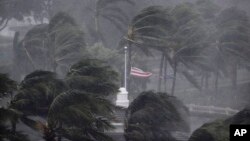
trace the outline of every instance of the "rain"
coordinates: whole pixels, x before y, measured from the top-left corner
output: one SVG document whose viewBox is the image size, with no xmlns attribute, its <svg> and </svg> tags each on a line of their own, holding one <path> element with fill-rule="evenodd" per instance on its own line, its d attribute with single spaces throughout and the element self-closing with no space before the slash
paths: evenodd
<svg viewBox="0 0 250 141">
<path fill-rule="evenodd" d="M 231 140 L 230 126 L 235 125 L 250 125 L 250 0 L 245 0 L 0 0 L 0 141 L 227 141 Z"/>
</svg>

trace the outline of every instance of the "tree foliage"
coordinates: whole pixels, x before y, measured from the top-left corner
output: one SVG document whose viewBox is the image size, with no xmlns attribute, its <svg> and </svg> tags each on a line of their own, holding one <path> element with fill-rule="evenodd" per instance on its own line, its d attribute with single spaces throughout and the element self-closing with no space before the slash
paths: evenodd
<svg viewBox="0 0 250 141">
<path fill-rule="evenodd" d="M 250 123 L 250 119 L 249 118 L 250 114 L 249 107 L 242 110 L 233 116 L 230 117 L 226 119 L 222 119 L 218 120 L 208 123 L 206 123 L 196 130 L 193 133 L 189 139 L 189 141 L 198 141 L 202 139 L 202 140 L 209 141 L 227 141 L 229 140 L 230 132 L 229 134 L 230 129 L 230 125 L 235 124 L 248 124 Z"/>
<path fill-rule="evenodd" d="M 0 97 L 2 97 L 7 94 L 10 93 L 12 93 L 16 88 L 16 82 L 10 79 L 7 74 L 0 74 Z"/>
<path fill-rule="evenodd" d="M 151 6 L 144 9 L 132 19 L 127 31 L 127 35 L 124 37 L 126 41 L 127 40 L 128 44 L 133 45 L 141 49 L 144 53 L 148 54 L 150 49 L 154 48 L 158 50 L 164 50 L 166 47 L 166 40 L 169 35 L 170 32 L 173 25 L 172 17 L 170 16 L 169 9 L 165 9 L 164 7 L 158 6 Z M 132 48 L 132 45 L 127 47 Z"/>
<path fill-rule="evenodd" d="M 170 96 L 165 93 L 155 93 L 151 91 L 147 92 L 142 92 L 130 105 L 126 113 L 125 136 L 126 140 L 137 141 L 141 141 L 145 140 L 149 141 L 170 140 L 175 140 L 171 133 L 171 132 L 180 130 L 181 131 L 189 131 L 189 125 L 187 119 L 188 112 L 186 108 L 179 100 L 174 97 Z"/>
<path fill-rule="evenodd" d="M 249 48 L 250 50 L 249 42 L 250 44 L 249 37 L 249 24 L 248 17 L 244 11 L 240 10 L 235 7 L 231 7 L 224 10 L 219 14 L 216 20 L 216 24 L 218 28 L 219 34 L 218 40 L 221 53 L 225 54 L 224 57 L 227 61 L 227 65 L 231 73 L 232 83 L 232 87 L 235 88 L 237 87 L 237 70 L 239 66 L 241 66 L 248 67 L 249 65 Z"/>
<path fill-rule="evenodd" d="M 123 61 L 123 56 L 119 51 L 115 49 L 112 49 L 105 47 L 102 43 L 98 42 L 100 43 L 95 43 L 95 44 L 86 48 L 86 54 L 83 55 L 86 56 L 88 58 L 101 60 L 105 62 L 109 65 L 117 69 L 122 70 L 121 67 L 124 62 Z"/>
<path fill-rule="evenodd" d="M 25 68 L 29 69 L 22 73 L 31 72 L 35 70 L 40 69 L 57 72 L 61 75 L 65 74 L 70 65 L 71 65 L 77 61 L 81 58 L 83 49 L 85 46 L 85 42 L 83 33 L 76 24 L 74 20 L 68 15 L 64 13 L 59 13 L 53 17 L 48 25 L 46 24 L 38 25 L 31 29 L 14 49 L 15 54 L 16 58 L 16 64 Z"/>
<path fill-rule="evenodd" d="M 66 90 L 66 86 L 63 81 L 57 78 L 55 73 L 47 71 L 36 71 L 26 76 L 22 82 L 20 83 L 17 95 L 15 96 L 13 101 L 12 102 L 12 107 L 21 111 L 26 115 L 32 115 L 45 116 L 48 114 L 48 110 L 50 105 L 56 96 Z"/>
<path fill-rule="evenodd" d="M 92 9 L 90 10 L 94 12 L 94 24 L 92 25 L 95 25 L 94 30 L 90 25 L 89 29 L 90 33 L 95 37 L 97 41 L 101 41 L 104 43 L 106 42 L 102 26 L 101 21 L 105 20 L 112 24 L 118 31 L 122 32 L 126 31 L 125 30 L 126 25 L 128 25 L 129 18 L 128 14 L 118 5 L 120 4 L 124 5 L 125 4 L 132 5 L 132 6 L 136 3 L 132 0 L 96 0 L 95 3 L 95 7 Z"/>
<path fill-rule="evenodd" d="M 22 133 L 23 132 L 16 131 L 16 124 L 18 123 L 19 117 L 22 115 L 18 111 L 12 108 L 8 107 L 6 108 L 5 106 L 7 105 L 2 105 L 2 101 L 1 100 L 0 115 L 0 140 L 2 141 L 8 139 L 6 140 L 15 141 L 29 141 L 27 137 L 28 136 Z M 12 96 L 13 91 L 16 90 L 17 86 L 15 82 L 9 78 L 8 77 L 6 74 L 0 74 L 0 98 L 9 96 L 10 93 Z"/>
<path fill-rule="evenodd" d="M 16 129 L 12 126 L 18 122 L 18 114 L 14 109 L 10 109 L 0 108 L 0 141 L 8 140 L 11 141 L 29 141 L 28 136 L 19 131 L 15 131 Z"/>
<path fill-rule="evenodd" d="M 218 16 L 217 21 L 217 26 L 220 32 L 221 33 L 219 38 L 220 46 L 223 52 L 228 53 L 236 57 L 236 58 L 240 58 L 244 61 L 249 60 L 248 54 L 249 52 L 249 27 L 248 29 L 249 23 L 248 18 L 245 12 L 238 9 L 234 7 L 223 10 Z"/>
<path fill-rule="evenodd" d="M 47 141 L 52 141 L 58 138 L 65 138 L 71 140 L 87 140 L 91 141 L 98 140 L 110 141 L 113 140 L 102 131 L 108 130 L 114 127 L 110 124 L 110 120 L 113 119 L 113 109 L 114 105 L 107 98 L 108 95 L 112 95 L 118 91 L 117 80 L 117 73 L 112 68 L 101 61 L 94 59 L 85 59 L 73 65 L 67 75 L 65 81 L 57 78 L 56 74 L 54 72 L 44 71 L 36 71 L 26 76 L 19 86 L 18 92 L 11 103 L 11 108 L 16 109 L 22 113 L 20 120 L 31 128 L 43 133 L 43 138 Z M 35 119 L 31 116 L 38 116 L 42 119 Z"/>
<path fill-rule="evenodd" d="M 100 96 L 106 96 L 111 95 L 116 93 L 118 89 L 118 82 L 117 84 L 118 78 L 118 74 L 112 68 L 101 61 L 96 59 L 85 59 L 73 65 L 70 69 L 67 75 L 66 80 L 67 83 L 71 89 L 83 90 Z"/>
<path fill-rule="evenodd" d="M 35 20 L 43 21 L 43 18 L 48 18 L 48 8 L 51 3 L 51 0 L 0 0 L 0 31 L 4 29 L 7 25 L 9 21 L 9 20 L 14 19 L 21 21 L 22 20 L 27 16 L 33 16 Z"/>
</svg>

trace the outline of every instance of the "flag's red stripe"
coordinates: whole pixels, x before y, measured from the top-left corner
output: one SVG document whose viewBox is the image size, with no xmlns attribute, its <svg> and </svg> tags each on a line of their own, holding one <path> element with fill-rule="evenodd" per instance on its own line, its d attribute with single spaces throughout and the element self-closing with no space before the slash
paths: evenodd
<svg viewBox="0 0 250 141">
<path fill-rule="evenodd" d="M 150 72 L 137 72 L 131 71 L 131 73 L 144 75 L 151 74 Z"/>
<path fill-rule="evenodd" d="M 146 77 L 144 78 L 149 77 L 152 75 L 133 75 L 131 76 L 142 77 Z"/>
<path fill-rule="evenodd" d="M 152 73 L 146 73 L 142 74 L 138 73 L 131 73 L 131 75 L 147 75 L 145 76 L 150 75 L 152 75 Z"/>
<path fill-rule="evenodd" d="M 152 76 L 150 75 L 132 75 L 132 76 L 145 78 Z"/>
<path fill-rule="evenodd" d="M 152 75 L 152 73 L 135 73 L 131 72 L 131 75 L 144 77 L 148 77 Z"/>
<path fill-rule="evenodd" d="M 143 77 L 148 77 L 152 75 L 152 73 L 148 72 L 144 72 L 143 70 L 133 67 L 131 67 L 131 71 L 130 74 L 134 76 Z"/>
<path fill-rule="evenodd" d="M 139 69 L 137 69 L 131 68 L 131 71 L 136 72 L 145 72 Z"/>
</svg>

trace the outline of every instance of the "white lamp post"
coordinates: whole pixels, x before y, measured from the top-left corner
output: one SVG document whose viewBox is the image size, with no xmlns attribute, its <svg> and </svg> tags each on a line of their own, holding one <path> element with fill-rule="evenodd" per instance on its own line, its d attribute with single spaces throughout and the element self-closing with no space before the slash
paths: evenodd
<svg viewBox="0 0 250 141">
<path fill-rule="evenodd" d="M 127 88 L 127 48 L 125 45 L 124 49 L 125 53 L 125 58 L 124 56 L 125 60 L 124 66 L 125 64 L 124 69 L 124 86 L 126 90 Z"/>
<path fill-rule="evenodd" d="M 116 105 L 122 107 L 127 108 L 129 106 L 128 93 L 126 89 L 127 87 L 127 48 L 126 46 L 124 47 L 125 53 L 125 58 L 124 56 L 125 61 L 124 66 L 125 67 L 124 70 L 124 87 L 122 87 L 118 90 L 120 91 L 117 95 Z"/>
</svg>

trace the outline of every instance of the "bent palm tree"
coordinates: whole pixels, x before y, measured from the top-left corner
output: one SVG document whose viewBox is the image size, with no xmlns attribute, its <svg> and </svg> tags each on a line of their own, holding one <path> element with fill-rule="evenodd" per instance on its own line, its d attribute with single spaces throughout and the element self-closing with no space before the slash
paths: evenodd
<svg viewBox="0 0 250 141">
<path fill-rule="evenodd" d="M 118 92 L 118 73 L 112 69 L 112 68 L 101 61 L 96 59 L 84 59 L 77 63 L 72 66 L 69 71 L 66 78 L 66 81 L 70 88 L 71 89 L 81 90 L 95 94 L 97 96 L 103 97 L 115 94 Z"/>
<path fill-rule="evenodd" d="M 232 75 L 232 84 L 233 88 L 237 88 L 237 70 L 239 66 L 249 67 L 249 55 L 250 50 L 249 43 L 250 43 L 249 38 L 249 23 L 247 15 L 245 12 L 234 7 L 230 8 L 228 8 L 224 10 L 218 15 L 216 24 L 218 28 L 219 34 L 219 47 L 222 53 L 224 54 L 228 61 Z"/>
<path fill-rule="evenodd" d="M 172 36 L 172 40 L 174 41 L 174 45 L 170 46 L 171 50 L 170 54 L 168 59 L 174 71 L 174 77 L 171 94 L 173 95 L 174 93 L 175 87 L 176 77 L 178 66 L 186 69 L 179 70 L 187 79 L 188 81 L 192 83 L 195 87 L 200 88 L 199 84 L 198 83 L 194 77 L 187 71 L 187 67 L 189 69 L 194 68 L 193 70 L 204 67 L 209 67 L 209 65 L 205 63 L 207 58 L 208 57 L 201 53 L 206 45 L 206 44 L 205 40 L 207 36 L 205 31 L 201 25 L 202 21 L 198 13 L 191 7 L 194 6 L 190 3 L 183 3 L 185 4 L 180 4 L 175 7 L 172 11 L 172 14 L 175 19 L 175 29 Z"/>
<path fill-rule="evenodd" d="M 11 80 L 8 76 L 7 74 L 1 74 L 0 72 L 0 98 L 4 96 L 6 96 L 14 91 L 17 87 L 16 83 L 14 82 L 16 81 Z"/>
<path fill-rule="evenodd" d="M 151 6 L 144 9 L 137 15 L 133 18 L 128 28 L 127 34 L 124 38 L 127 44 L 128 48 L 129 59 L 128 62 L 128 74 L 130 73 L 131 63 L 132 52 L 138 50 L 142 51 L 143 52 L 148 55 L 152 55 L 153 54 L 149 51 L 152 49 L 158 50 L 159 51 L 164 52 L 168 51 L 168 42 L 170 33 L 173 26 L 173 20 L 169 12 L 170 12 L 169 9 L 165 9 L 164 7 L 158 6 Z M 129 83 L 128 82 L 128 87 L 129 87 Z M 129 82 L 130 78 L 128 81 Z"/>
<path fill-rule="evenodd" d="M 66 78 L 66 82 L 69 87 L 69 91 L 61 94 L 54 100 L 52 104 L 49 112 L 49 116 L 51 120 L 49 120 L 49 124 L 52 125 L 56 123 L 55 121 L 62 122 L 63 126 L 62 134 L 67 138 L 73 140 L 85 139 L 90 140 L 111 140 L 111 138 L 104 134 L 103 131 L 112 128 L 110 122 L 113 118 L 113 109 L 114 105 L 108 99 L 107 101 L 107 96 L 111 96 L 118 91 L 117 78 L 118 74 L 109 66 L 102 62 L 96 59 L 84 59 L 77 63 L 72 66 L 69 71 Z M 63 114 L 54 114 L 59 110 Z"/>
<path fill-rule="evenodd" d="M 8 107 L 6 108 L 4 108 L 6 105 L 1 105 L 0 112 L 0 140 L 7 140 L 5 139 L 12 141 L 28 141 L 28 140 L 27 136 L 22 133 L 18 131 L 16 131 L 16 125 L 18 122 L 21 115 L 19 112 L 12 108 L 7 105 Z M 16 84 L 13 80 L 9 79 L 7 75 L 5 74 L 0 74 L 0 98 L 4 97 L 8 97 L 12 98 L 12 93 L 15 89 L 16 91 Z"/>
<path fill-rule="evenodd" d="M 19 131 L 16 131 L 16 125 L 18 122 L 21 115 L 20 114 L 20 113 L 13 109 L 9 108 L 0 108 L 0 140 L 6 140 L 6 139 L 10 141 L 29 141 L 28 136 Z"/>
<path fill-rule="evenodd" d="M 42 122 L 41 119 L 46 119 L 48 114 L 48 110 L 50 106 L 50 103 L 52 103 L 53 99 L 67 88 L 63 82 L 61 80 L 57 79 L 55 73 L 47 71 L 36 71 L 26 76 L 20 85 L 17 93 L 14 98 L 14 99 L 11 104 L 11 108 L 13 108 L 19 111 L 22 115 L 20 119 L 21 121 L 30 127 L 31 127 L 38 130 L 43 131 L 44 138 L 48 141 L 47 138 L 52 136 L 54 132 L 47 132 L 51 130 L 44 125 L 46 124 Z M 34 116 L 39 116 L 40 120 L 35 120 L 31 117 Z"/>
<path fill-rule="evenodd" d="M 132 4 L 132 6 L 136 3 L 132 0 L 94 0 L 95 3 L 93 8 L 88 7 L 85 9 L 90 10 L 93 12 L 94 25 L 94 28 L 90 26 L 89 29 L 90 34 L 91 34 L 97 39 L 94 39 L 98 42 L 102 42 L 101 41 L 105 44 L 105 38 L 103 33 L 103 29 L 100 23 L 100 22 L 104 20 L 109 22 L 110 23 L 118 30 L 123 33 L 125 31 L 125 27 L 127 26 L 129 21 L 129 17 L 127 13 L 120 7 L 118 6 L 121 4 L 126 4 L 131 6 Z M 90 1 L 93 2 L 93 0 Z"/>
<path fill-rule="evenodd" d="M 75 62 L 81 57 L 83 49 L 85 46 L 84 36 L 83 33 L 76 24 L 74 20 L 68 15 L 64 13 L 59 13 L 54 16 L 51 20 L 49 24 L 44 24 L 38 25 L 31 29 L 25 36 L 23 40 L 22 39 L 18 46 L 14 48 L 17 64 L 21 64 L 27 68 L 31 68 L 24 73 L 29 73 L 37 69 L 41 69 L 50 71 L 57 72 L 61 75 L 65 74 L 69 67 L 71 65 Z"/>
<path fill-rule="evenodd" d="M 108 141 L 112 139 L 102 131 L 112 128 L 110 121 L 113 117 L 111 108 L 115 106 L 105 97 L 118 91 L 118 87 L 116 83 L 117 75 L 110 67 L 97 60 L 84 60 L 72 66 L 66 80 L 66 84 L 62 81 L 56 78 L 55 73 L 44 71 L 36 71 L 26 76 L 24 80 L 21 82 L 19 91 L 15 97 L 14 101 L 13 101 L 11 106 L 23 112 L 27 116 L 22 118 L 23 122 L 32 128 L 38 130 L 43 133 L 43 138 L 47 141 L 53 141 L 57 138 L 59 140 L 66 138 L 70 140 L 101 140 Z M 38 120 L 32 119 L 31 115 L 37 115 L 45 120 L 47 123 Z"/>
<path fill-rule="evenodd" d="M 66 86 L 63 81 L 57 78 L 55 73 L 47 71 L 36 71 L 26 76 L 19 86 L 18 92 L 15 96 L 13 101 L 12 102 L 12 107 L 21 111 L 26 115 L 31 115 L 46 116 L 48 113 L 49 106 L 50 104 L 56 96 L 65 91 L 67 87 Z"/>
<path fill-rule="evenodd" d="M 186 107 L 177 99 L 175 97 L 169 96 L 165 93 L 155 93 L 150 91 L 148 92 L 142 92 L 130 105 L 126 112 L 125 131 L 125 136 L 126 140 L 137 141 L 145 141 L 143 140 L 152 141 L 160 141 L 158 140 L 166 141 L 168 140 L 175 141 L 174 137 L 170 133 L 177 131 L 189 132 L 189 127 L 187 119 L 186 119 L 188 115 L 188 111 Z"/>
<path fill-rule="evenodd" d="M 70 90 L 64 93 L 63 93 L 56 97 L 50 106 L 48 118 L 48 125 L 53 129 L 64 137 L 71 140 L 79 140 L 77 139 L 85 140 L 83 139 L 92 140 L 103 140 L 107 141 L 112 139 L 110 137 L 103 133 L 103 131 L 112 128 L 112 126 L 109 121 L 113 117 L 111 113 L 112 113 L 111 107 L 113 107 L 113 105 L 110 101 L 100 97 L 93 96 L 94 94 L 84 91 Z"/>
</svg>

